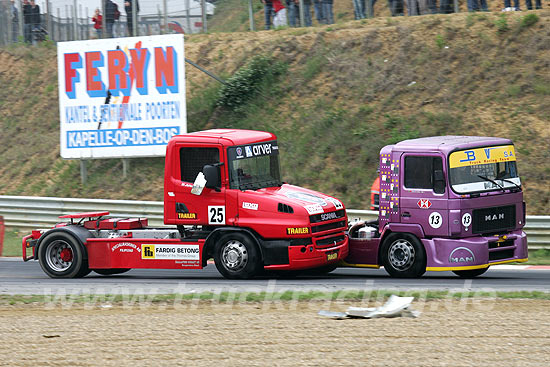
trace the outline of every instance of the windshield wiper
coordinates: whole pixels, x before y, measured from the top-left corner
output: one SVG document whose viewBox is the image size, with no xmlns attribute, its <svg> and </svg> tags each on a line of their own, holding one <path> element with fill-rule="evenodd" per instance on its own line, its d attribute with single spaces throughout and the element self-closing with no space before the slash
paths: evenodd
<svg viewBox="0 0 550 367">
<path fill-rule="evenodd" d="M 481 175 L 476 175 L 480 178 L 487 181 L 492 183 L 499 187 L 503 192 L 505 191 L 504 187 L 499 184 L 495 181 L 486 177 Z"/>
<path fill-rule="evenodd" d="M 513 181 L 508 179 L 500 178 L 499 180 L 506 182 L 511 183 L 516 186 L 519 190 L 521 190 L 521 186 L 517 184 Z"/>
</svg>

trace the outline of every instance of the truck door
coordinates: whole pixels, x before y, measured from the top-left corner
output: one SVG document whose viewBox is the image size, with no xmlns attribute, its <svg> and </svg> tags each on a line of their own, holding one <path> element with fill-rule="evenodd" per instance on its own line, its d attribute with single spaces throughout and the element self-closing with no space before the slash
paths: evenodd
<svg viewBox="0 0 550 367">
<path fill-rule="evenodd" d="M 428 154 L 412 153 L 403 153 L 400 164 L 402 168 L 400 180 L 401 185 L 400 210 L 401 223 L 417 224 L 421 225 L 426 236 L 444 236 L 448 235 L 449 229 L 448 216 L 448 192 L 447 194 L 443 170 L 443 157 L 437 153 Z"/>
<path fill-rule="evenodd" d="M 191 194 L 191 190 L 198 173 L 202 172 L 204 165 L 215 165 L 224 161 L 223 150 L 220 144 L 201 144 L 200 146 L 195 144 L 178 144 L 176 150 L 178 158 L 173 161 L 178 162 L 174 170 L 175 187 L 173 192 L 173 196 L 168 195 L 168 200 L 173 201 L 173 205 L 168 205 L 175 209 L 176 224 L 191 225 L 226 225 L 226 213 L 225 187 L 221 183 L 225 181 L 225 170 L 223 165 L 219 165 L 220 181 L 217 185 L 217 189 L 208 188 L 204 188 L 201 195 L 197 195 Z"/>
</svg>

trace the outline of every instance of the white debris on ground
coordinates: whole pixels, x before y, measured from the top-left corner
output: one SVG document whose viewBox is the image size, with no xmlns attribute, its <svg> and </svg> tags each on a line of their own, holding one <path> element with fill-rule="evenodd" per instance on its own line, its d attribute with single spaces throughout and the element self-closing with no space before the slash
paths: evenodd
<svg viewBox="0 0 550 367">
<path fill-rule="evenodd" d="M 337 319 L 354 318 L 365 318 L 369 319 L 374 318 L 414 317 L 415 318 L 420 316 L 420 312 L 410 309 L 410 307 L 415 297 L 400 297 L 393 294 L 384 305 L 376 308 L 369 308 L 349 307 L 346 312 L 319 311 L 318 315 Z"/>
</svg>

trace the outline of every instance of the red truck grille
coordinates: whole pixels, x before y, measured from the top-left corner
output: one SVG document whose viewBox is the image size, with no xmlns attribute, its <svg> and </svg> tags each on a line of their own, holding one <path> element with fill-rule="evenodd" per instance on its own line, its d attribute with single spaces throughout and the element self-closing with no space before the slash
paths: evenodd
<svg viewBox="0 0 550 367">
<path fill-rule="evenodd" d="M 328 223 L 316 226 L 312 226 L 311 231 L 313 232 L 311 233 L 316 233 L 325 231 L 333 229 L 336 229 L 347 226 L 345 221 L 339 221 L 337 222 Z"/>
<path fill-rule="evenodd" d="M 338 245 L 341 242 L 345 240 L 345 235 L 339 234 L 337 234 L 337 235 L 325 238 L 319 239 L 316 242 L 316 247 L 329 247 Z"/>
</svg>

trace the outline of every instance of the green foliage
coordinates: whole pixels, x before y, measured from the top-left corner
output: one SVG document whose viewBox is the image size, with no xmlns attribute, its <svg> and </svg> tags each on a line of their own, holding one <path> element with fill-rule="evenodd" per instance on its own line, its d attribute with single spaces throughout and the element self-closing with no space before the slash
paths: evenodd
<svg viewBox="0 0 550 367">
<path fill-rule="evenodd" d="M 443 49 L 446 45 L 446 41 L 444 37 L 443 36 L 438 34 L 436 37 L 435 41 L 437 46 L 439 49 Z"/>
<path fill-rule="evenodd" d="M 550 83 L 541 82 L 537 82 L 536 84 L 535 82 L 534 89 L 535 93 L 541 95 L 550 95 Z"/>
<path fill-rule="evenodd" d="M 508 23 L 507 17 L 505 14 L 501 14 L 495 21 L 495 25 L 497 28 L 497 32 L 501 34 L 505 33 L 506 32 L 510 29 Z"/>
<path fill-rule="evenodd" d="M 539 20 L 539 16 L 533 12 L 522 17 L 520 23 L 520 28 L 522 29 L 530 27 L 537 23 Z"/>
<path fill-rule="evenodd" d="M 521 86 L 517 85 L 511 85 L 506 88 L 506 93 L 511 97 L 516 97 L 520 95 L 521 91 Z"/>
<path fill-rule="evenodd" d="M 308 59 L 304 67 L 303 76 L 306 81 L 308 81 L 312 79 L 319 74 L 322 69 L 326 63 L 327 60 L 324 54 L 318 54 Z"/>
<path fill-rule="evenodd" d="M 281 62 L 277 62 L 270 57 L 262 56 L 256 56 L 251 59 L 249 63 L 237 71 L 220 90 L 217 102 L 218 106 L 227 108 L 231 110 L 235 110 L 247 103 L 258 91 L 263 83 L 275 82 L 278 77 L 285 72 L 287 68 L 287 64 Z"/>
</svg>

